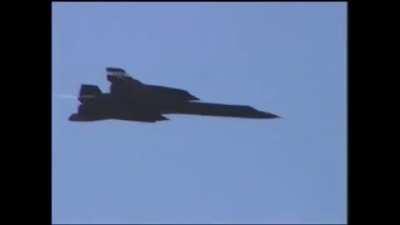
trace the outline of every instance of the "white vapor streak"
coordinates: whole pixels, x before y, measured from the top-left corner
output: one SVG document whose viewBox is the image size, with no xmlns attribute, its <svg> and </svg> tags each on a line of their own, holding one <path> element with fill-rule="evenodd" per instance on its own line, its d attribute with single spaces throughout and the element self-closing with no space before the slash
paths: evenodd
<svg viewBox="0 0 400 225">
<path fill-rule="evenodd" d="M 55 97 L 63 99 L 77 99 L 78 97 L 78 96 L 66 94 L 54 94 Z"/>
</svg>

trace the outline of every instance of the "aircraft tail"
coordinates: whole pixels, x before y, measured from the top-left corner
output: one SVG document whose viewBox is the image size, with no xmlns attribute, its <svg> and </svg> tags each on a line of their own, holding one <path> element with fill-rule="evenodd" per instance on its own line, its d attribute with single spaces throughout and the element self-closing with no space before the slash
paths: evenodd
<svg viewBox="0 0 400 225">
<path fill-rule="evenodd" d="M 97 96 L 102 94 L 102 92 L 98 86 L 94 85 L 82 84 L 80 89 L 79 96 L 79 101 L 84 102 L 88 99 L 93 98 Z"/>
<path fill-rule="evenodd" d="M 102 93 L 99 87 L 95 85 L 90 85 L 84 84 L 82 85 L 81 86 L 79 96 L 89 95 L 93 95 L 96 96 L 101 94 Z"/>
</svg>

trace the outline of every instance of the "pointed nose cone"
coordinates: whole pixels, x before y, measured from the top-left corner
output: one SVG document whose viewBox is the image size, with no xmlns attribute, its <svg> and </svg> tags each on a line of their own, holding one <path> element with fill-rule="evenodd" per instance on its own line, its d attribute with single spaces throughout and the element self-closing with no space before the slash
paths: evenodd
<svg viewBox="0 0 400 225">
<path fill-rule="evenodd" d="M 275 114 L 270 113 L 270 118 L 283 118 Z"/>
<path fill-rule="evenodd" d="M 267 112 L 261 112 L 262 116 L 262 118 L 272 119 L 279 118 L 283 118 L 275 114 Z"/>
</svg>

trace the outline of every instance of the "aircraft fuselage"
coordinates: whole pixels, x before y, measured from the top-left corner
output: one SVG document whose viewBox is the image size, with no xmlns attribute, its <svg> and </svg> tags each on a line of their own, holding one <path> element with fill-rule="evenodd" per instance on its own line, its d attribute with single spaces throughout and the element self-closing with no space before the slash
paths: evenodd
<svg viewBox="0 0 400 225">
<path fill-rule="evenodd" d="M 250 106 L 238 105 L 232 105 L 198 102 L 199 98 L 195 97 L 187 91 L 181 89 L 145 84 L 127 75 L 122 69 L 114 68 L 107 68 L 108 73 L 118 71 L 118 74 L 108 74 L 107 79 L 111 82 L 110 93 L 102 93 L 100 89 L 94 85 L 83 84 L 80 91 L 79 100 L 81 103 L 78 107 L 78 112 L 70 116 L 69 120 L 74 121 L 92 121 L 108 119 L 130 120 L 135 121 L 152 122 L 168 120 L 163 114 L 185 114 L 215 116 L 235 117 L 246 118 L 278 118 L 274 114 L 257 110 Z"/>
</svg>

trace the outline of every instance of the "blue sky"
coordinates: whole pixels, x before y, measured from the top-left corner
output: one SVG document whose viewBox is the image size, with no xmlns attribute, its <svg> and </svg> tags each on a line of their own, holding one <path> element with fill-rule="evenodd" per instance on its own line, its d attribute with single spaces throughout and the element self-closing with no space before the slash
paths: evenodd
<svg viewBox="0 0 400 225">
<path fill-rule="evenodd" d="M 52 14 L 52 169 L 53 223 L 345 223 L 347 219 L 346 198 L 347 161 L 346 45 L 347 3 L 53 3 Z M 107 66 L 121 67 L 142 82 L 185 89 L 204 101 L 248 105 L 283 116 L 283 119 L 268 120 L 242 119 L 180 115 L 169 115 L 170 120 L 152 124 L 112 120 L 88 123 L 71 122 L 67 120 L 70 114 L 77 111 L 78 100 L 58 97 L 63 94 L 77 95 L 81 83 L 97 84 L 104 92 L 109 88 L 104 72 Z"/>
</svg>

